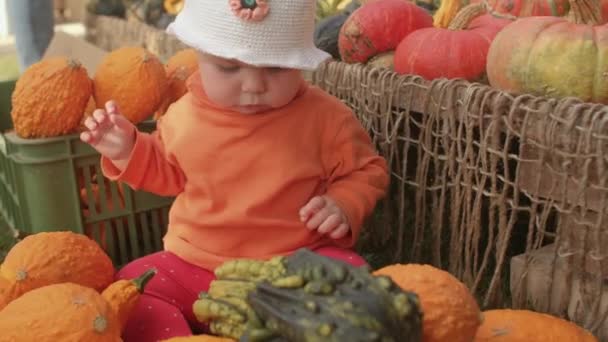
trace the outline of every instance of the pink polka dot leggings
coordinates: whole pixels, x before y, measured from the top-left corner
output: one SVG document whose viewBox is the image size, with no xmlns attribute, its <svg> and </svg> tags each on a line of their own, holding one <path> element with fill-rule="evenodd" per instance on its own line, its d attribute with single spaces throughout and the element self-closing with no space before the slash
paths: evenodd
<svg viewBox="0 0 608 342">
<path fill-rule="evenodd" d="M 133 261 L 120 270 L 117 274 L 118 279 L 128 279 L 137 277 L 150 268 L 156 268 L 158 273 L 148 284 L 128 322 L 123 333 L 123 342 L 155 342 L 173 337 L 204 333 L 206 328 L 204 324 L 197 322 L 191 307 L 201 291 L 207 291 L 210 283 L 214 278 L 213 273 L 188 263 L 169 252 L 159 252 Z M 320 254 L 335 259 L 344 261 L 356 266 L 364 265 L 365 261 L 358 255 L 352 251 L 333 247 L 324 247 L 315 251 Z"/>
</svg>

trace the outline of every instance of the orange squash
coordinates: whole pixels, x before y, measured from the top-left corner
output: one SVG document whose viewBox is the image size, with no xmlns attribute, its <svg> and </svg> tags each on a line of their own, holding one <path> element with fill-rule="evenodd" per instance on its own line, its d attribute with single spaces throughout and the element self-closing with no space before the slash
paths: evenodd
<svg viewBox="0 0 608 342">
<path fill-rule="evenodd" d="M 374 272 L 375 275 L 383 275 L 388 276 L 401 288 L 418 294 L 423 314 L 423 342 L 470 342 L 474 337 L 477 329 L 481 323 L 481 312 L 475 299 L 465 285 L 449 273 L 428 265 L 410 264 L 393 264 L 380 269 Z"/>
<path fill-rule="evenodd" d="M 169 82 L 168 93 L 172 102 L 176 101 L 187 92 L 186 81 L 194 72 L 198 70 L 198 52 L 194 49 L 186 49 L 178 52 L 168 60 L 165 68 Z"/>
<path fill-rule="evenodd" d="M 157 119 L 165 113 L 168 106 L 176 101 L 184 95 L 187 91 L 187 86 L 186 81 L 194 72 L 198 70 L 198 52 L 194 49 L 186 49 L 178 52 L 169 59 L 166 64 L 165 69 L 168 80 L 168 86 L 164 101 L 160 108 L 155 115 L 155 119 Z"/>
<path fill-rule="evenodd" d="M 119 280 L 113 283 L 101 293 L 103 297 L 109 304 L 113 311 L 116 314 L 119 324 L 121 332 L 126 325 L 130 314 L 138 302 L 140 293 L 142 293 L 146 285 L 152 278 L 156 274 L 156 270 L 152 269 L 147 271 L 141 276 L 133 280 Z"/>
<path fill-rule="evenodd" d="M 11 115 L 16 134 L 23 138 L 39 138 L 57 136 L 75 132 L 78 128 L 89 99 L 92 93 L 92 83 L 85 68 L 76 60 L 59 57 L 43 60 L 30 66 L 17 81 L 12 97 L 12 106 Z"/>
<path fill-rule="evenodd" d="M 151 269 L 133 281 L 121 280 L 112 284 L 101 294 L 88 287 L 72 283 L 53 284 L 31 291 L 12 302 L 0 312 L 0 342 L 46 342 L 69 341 L 106 342 L 117 342 L 122 341 L 120 337 L 126 318 L 137 301 L 145 285 L 156 273 Z"/>
<path fill-rule="evenodd" d="M 487 5 L 480 3 L 465 6 L 451 22 L 447 29 L 435 27 L 419 29 L 405 37 L 398 46 L 395 53 L 395 72 L 402 74 L 415 74 L 429 80 L 445 77 L 450 79 L 457 78 L 463 78 L 472 81 L 481 80 L 485 74 L 486 68 L 486 56 L 491 43 L 496 34 L 512 21 L 495 17 L 487 12 Z"/>
<path fill-rule="evenodd" d="M 92 288 L 100 292 L 113 281 L 115 271 L 111 260 L 98 244 L 84 235 L 71 232 L 43 232 L 28 236 L 11 248 L 0 268 L 0 295 L 0 309 L 15 299 L 32 290 L 51 284 L 71 282 Z"/>
<path fill-rule="evenodd" d="M 587 331 L 573 323 L 550 315 L 526 310 L 519 310 L 499 309 L 497 310 L 488 310 L 483 313 L 484 318 L 483 323 L 478 330 L 474 342 L 547 342 L 551 341 L 570 342 L 598 342 L 597 338 Z"/>
<path fill-rule="evenodd" d="M 103 108 L 106 102 L 112 100 L 116 101 L 122 114 L 133 123 L 139 123 L 152 115 L 162 105 L 168 82 L 164 67 L 156 56 L 140 47 L 124 47 L 107 54 L 99 65 L 94 78 L 94 95 L 97 106 Z"/>
</svg>

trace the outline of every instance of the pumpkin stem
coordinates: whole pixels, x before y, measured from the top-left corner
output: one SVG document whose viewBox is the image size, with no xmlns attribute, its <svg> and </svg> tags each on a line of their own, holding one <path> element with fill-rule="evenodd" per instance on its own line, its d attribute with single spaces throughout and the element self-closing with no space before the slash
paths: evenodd
<svg viewBox="0 0 608 342">
<path fill-rule="evenodd" d="M 567 16 L 568 20 L 576 24 L 599 25 L 602 21 L 600 6 L 600 2 L 597 0 L 570 0 L 570 10 Z"/>
<path fill-rule="evenodd" d="M 142 293 L 146 285 L 154 276 L 157 272 L 157 270 L 155 269 L 149 269 L 140 276 L 132 280 L 132 281 L 135 285 L 138 291 L 138 292 Z"/>
<path fill-rule="evenodd" d="M 433 17 L 434 26 L 438 28 L 447 28 L 451 21 L 455 17 L 459 10 L 462 6 L 462 0 L 442 0 L 439 8 Z"/>
<path fill-rule="evenodd" d="M 447 28 L 450 30 L 462 30 L 467 28 L 472 20 L 479 16 L 488 12 L 488 6 L 486 2 L 476 3 L 470 4 L 461 9 L 452 20 Z"/>
</svg>

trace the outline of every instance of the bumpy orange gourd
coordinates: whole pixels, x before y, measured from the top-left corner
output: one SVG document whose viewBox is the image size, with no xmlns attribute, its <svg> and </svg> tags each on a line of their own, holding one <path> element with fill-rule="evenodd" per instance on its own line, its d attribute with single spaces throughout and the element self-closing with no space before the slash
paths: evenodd
<svg viewBox="0 0 608 342">
<path fill-rule="evenodd" d="M 11 248 L 0 268 L 0 278 L 6 281 L 0 281 L 0 310 L 6 305 L 29 291 L 48 285 L 59 283 L 70 282 L 93 288 L 99 292 L 112 283 L 115 271 L 111 260 L 96 242 L 84 235 L 71 232 L 43 232 L 26 237 Z"/>
<path fill-rule="evenodd" d="M 70 341 L 105 342 L 121 342 L 120 336 L 127 316 L 137 301 L 145 283 L 154 275 L 156 271 L 148 271 L 134 281 L 121 280 L 112 284 L 101 294 L 88 287 L 72 283 L 53 284 L 31 291 L 12 302 L 0 312 L 0 342 L 47 342 Z"/>
<path fill-rule="evenodd" d="M 138 123 L 149 117 L 161 106 L 167 87 L 167 79 L 164 67 L 156 56 L 140 47 L 124 47 L 107 54 L 99 65 L 94 78 L 94 96 L 97 107 L 103 108 L 106 102 L 112 100 L 116 101 L 121 113 L 133 123 Z"/>
<path fill-rule="evenodd" d="M 165 69 L 168 80 L 168 88 L 163 103 L 155 115 L 155 120 L 165 113 L 168 106 L 176 101 L 184 95 L 187 91 L 187 86 L 186 81 L 192 74 L 198 70 L 198 52 L 194 49 L 186 49 L 178 52 L 169 59 L 166 64 Z"/>
<path fill-rule="evenodd" d="M 130 314 L 138 302 L 140 293 L 142 293 L 148 281 L 156 274 L 156 270 L 148 270 L 141 276 L 133 280 L 119 280 L 113 283 L 101 293 L 103 297 L 109 304 L 113 311 L 116 315 L 120 326 L 120 330 L 123 330 L 128 320 Z"/>
<path fill-rule="evenodd" d="M 483 324 L 479 327 L 474 342 L 545 342 L 549 341 L 572 342 L 599 342 L 592 334 L 571 322 L 549 315 L 526 310 L 518 310 L 501 309 L 497 310 L 491 310 L 483 312 L 484 318 Z"/>
<path fill-rule="evenodd" d="M 176 337 L 172 338 L 162 341 L 163 342 L 236 342 L 236 340 L 228 338 L 209 335 L 195 335 L 197 336 Z"/>
<path fill-rule="evenodd" d="M 170 97 L 170 101 L 173 102 L 177 100 L 184 95 L 187 91 L 186 81 L 188 77 L 198 70 L 198 54 L 195 49 L 186 49 L 178 52 L 168 60 L 165 68 L 167 76 L 169 80 L 168 93 Z"/>
<path fill-rule="evenodd" d="M 481 312 L 475 299 L 465 285 L 449 273 L 428 265 L 410 264 L 393 264 L 380 269 L 374 272 L 375 275 L 383 275 L 388 276 L 401 288 L 418 294 L 423 314 L 423 342 L 471 342 L 482 319 Z"/>
<path fill-rule="evenodd" d="M 497 34 L 489 49 L 487 59 L 487 74 L 490 85 L 502 90 L 519 94 L 529 94 L 561 98 L 570 96 L 577 97 L 584 101 L 608 104 L 608 79 L 605 72 L 608 68 L 608 58 L 605 58 L 605 52 L 608 47 L 608 25 L 602 25 L 599 0 L 570 0 L 570 11 L 567 17 L 534 17 L 522 18 L 510 24 Z"/>
<path fill-rule="evenodd" d="M 11 115 L 15 131 L 22 138 L 37 138 L 58 136 L 74 132 L 78 128 L 88 101 L 92 93 L 92 83 L 85 68 L 76 60 L 59 57 L 43 60 L 30 66 L 17 81 L 12 97 L 12 108 Z"/>
</svg>

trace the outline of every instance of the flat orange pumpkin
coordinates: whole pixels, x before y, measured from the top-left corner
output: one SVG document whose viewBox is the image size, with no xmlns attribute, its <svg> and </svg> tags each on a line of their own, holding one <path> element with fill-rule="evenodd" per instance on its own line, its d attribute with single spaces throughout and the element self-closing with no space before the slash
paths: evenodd
<svg viewBox="0 0 608 342">
<path fill-rule="evenodd" d="M 115 271 L 111 260 L 96 242 L 84 235 L 65 231 L 67 232 L 43 232 L 28 236 L 13 246 L 0 267 L 0 276 L 4 281 L 0 281 L 0 309 L 13 300 L 32 290 L 45 286 L 58 283 L 71 282 L 92 288 L 98 291 L 105 289 L 113 280 Z"/>
<path fill-rule="evenodd" d="M 31 291 L 12 302 L 0 312 L 0 342 L 47 342 L 70 341 L 103 342 L 121 342 L 121 332 L 128 317 L 136 303 L 147 282 L 154 276 L 156 270 L 149 270 L 135 280 L 120 280 L 112 284 L 100 294 L 92 288 L 72 283 L 64 283 L 45 286 Z"/>
<path fill-rule="evenodd" d="M 106 102 L 112 100 L 117 102 L 120 112 L 133 123 L 138 123 L 153 115 L 158 108 L 162 105 L 168 82 L 164 67 L 156 56 L 140 47 L 124 47 L 107 54 L 99 65 L 94 78 L 94 92 L 95 102 L 99 108 L 103 108 Z"/>
<path fill-rule="evenodd" d="M 383 275 L 388 276 L 400 287 L 404 290 L 418 294 L 423 314 L 423 342 L 469 342 L 473 340 L 477 329 L 481 323 L 481 312 L 475 299 L 471 294 L 467 287 L 456 278 L 447 272 L 429 265 L 411 264 L 393 264 L 380 269 L 374 272 L 375 275 Z"/>
<path fill-rule="evenodd" d="M 187 86 L 187 80 L 192 74 L 198 70 L 198 52 L 194 49 L 186 49 L 178 52 L 169 59 L 165 67 L 166 73 L 168 80 L 168 88 L 163 103 L 155 114 L 155 119 L 157 119 L 165 113 L 169 105 L 173 103 L 183 96 L 188 91 Z"/>
<path fill-rule="evenodd" d="M 592 334 L 573 323 L 547 314 L 539 313 L 527 310 L 518 310 L 500 309 L 498 310 L 490 310 L 483 312 L 484 319 L 482 324 L 478 330 L 474 342 L 548 342 L 552 341 L 569 342 L 599 342 Z"/>
</svg>

